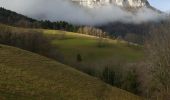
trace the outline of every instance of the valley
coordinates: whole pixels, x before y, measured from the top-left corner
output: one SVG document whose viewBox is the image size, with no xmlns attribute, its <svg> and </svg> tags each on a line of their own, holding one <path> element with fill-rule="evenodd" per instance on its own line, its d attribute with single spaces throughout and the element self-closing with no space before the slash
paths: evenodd
<svg viewBox="0 0 170 100">
<path fill-rule="evenodd" d="M 167 13 L 155 8 L 146 0 L 92 0 L 78 0 L 64 1 L 60 0 L 45 2 L 41 0 L 33 1 L 16 0 L 12 1 L 7 0 L 5 1 L 0 1 L 0 100 L 169 100 L 170 96 L 170 72 L 169 64 L 170 62 L 170 33 L 170 17 Z M 26 2 L 28 5 L 23 6 Z M 13 4 L 13 6 L 8 5 Z"/>
</svg>

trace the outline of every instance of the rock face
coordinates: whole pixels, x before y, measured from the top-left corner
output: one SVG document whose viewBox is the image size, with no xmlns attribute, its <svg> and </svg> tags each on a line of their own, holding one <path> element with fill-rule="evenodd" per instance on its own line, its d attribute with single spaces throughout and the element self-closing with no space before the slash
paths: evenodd
<svg viewBox="0 0 170 100">
<path fill-rule="evenodd" d="M 122 7 L 126 7 L 137 8 L 146 6 L 150 6 L 148 1 L 146 0 L 72 0 L 73 2 L 81 5 L 85 7 L 92 8 L 99 7 L 99 6 L 112 4 Z"/>
<path fill-rule="evenodd" d="M 138 7 L 149 6 L 149 4 L 147 0 L 112 0 L 114 4 L 119 5 L 117 6 L 130 7 Z"/>
</svg>

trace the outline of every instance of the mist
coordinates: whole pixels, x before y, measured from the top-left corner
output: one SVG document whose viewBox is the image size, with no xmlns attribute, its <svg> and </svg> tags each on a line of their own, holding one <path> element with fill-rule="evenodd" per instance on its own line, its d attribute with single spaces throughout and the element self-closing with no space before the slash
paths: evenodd
<svg viewBox="0 0 170 100">
<path fill-rule="evenodd" d="M 164 18 L 163 15 L 157 12 L 147 8 L 143 8 L 138 11 L 134 13 L 131 13 L 124 10 L 114 5 L 110 5 L 104 6 L 98 8 L 92 9 L 86 9 L 72 3 L 68 0 L 21 0 L 1 0 L 0 2 L 0 6 L 10 10 L 15 11 L 19 13 L 27 16 L 33 18 L 40 20 L 60 21 L 66 21 L 73 24 L 84 25 L 98 25 L 105 24 L 110 22 L 114 22 L 133 23 L 137 24 L 139 23 L 151 21 L 157 21 L 163 18 Z"/>
</svg>

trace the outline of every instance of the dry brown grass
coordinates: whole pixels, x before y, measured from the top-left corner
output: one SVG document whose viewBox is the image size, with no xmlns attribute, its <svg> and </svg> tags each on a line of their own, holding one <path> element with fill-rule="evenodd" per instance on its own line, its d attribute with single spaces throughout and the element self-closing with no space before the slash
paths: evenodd
<svg viewBox="0 0 170 100">
<path fill-rule="evenodd" d="M 0 46 L 0 99 L 9 100 L 64 100 L 139 100 L 141 99 L 137 96 L 123 90 L 109 86 L 97 79 L 93 77 L 87 75 L 71 68 L 71 67 L 64 65 L 52 60 L 27 51 L 26 51 L 12 47 L 1 45 Z"/>
</svg>

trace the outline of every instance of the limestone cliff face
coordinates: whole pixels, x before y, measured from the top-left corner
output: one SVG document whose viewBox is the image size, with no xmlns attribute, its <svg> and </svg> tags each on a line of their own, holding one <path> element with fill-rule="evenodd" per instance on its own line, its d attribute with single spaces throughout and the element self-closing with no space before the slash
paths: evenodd
<svg viewBox="0 0 170 100">
<path fill-rule="evenodd" d="M 114 2 L 111 2 L 119 6 L 126 7 L 136 7 L 134 8 L 138 7 L 149 6 L 149 4 L 147 0 L 111 0 Z"/>
<path fill-rule="evenodd" d="M 98 7 L 99 6 L 112 4 L 123 7 L 140 8 L 138 7 L 150 6 L 148 1 L 146 0 L 72 0 L 73 2 L 81 5 L 85 7 L 92 8 Z"/>
</svg>

